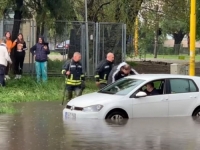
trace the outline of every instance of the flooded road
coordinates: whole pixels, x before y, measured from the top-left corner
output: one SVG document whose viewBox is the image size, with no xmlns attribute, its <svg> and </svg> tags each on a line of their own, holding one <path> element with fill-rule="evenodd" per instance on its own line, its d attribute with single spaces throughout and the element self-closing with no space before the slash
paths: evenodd
<svg viewBox="0 0 200 150">
<path fill-rule="evenodd" d="M 117 122 L 115 123 L 110 121 L 89 119 L 75 120 L 67 120 L 63 121 L 62 116 L 62 106 L 57 102 L 32 102 L 28 103 L 22 103 L 17 106 L 21 111 L 21 113 L 14 115 L 0 115 L 0 150 L 126 150 L 124 149 L 131 150 L 200 150 L 200 120 L 196 120 L 190 117 L 168 118 L 153 118 L 131 119 L 121 122 Z"/>
</svg>

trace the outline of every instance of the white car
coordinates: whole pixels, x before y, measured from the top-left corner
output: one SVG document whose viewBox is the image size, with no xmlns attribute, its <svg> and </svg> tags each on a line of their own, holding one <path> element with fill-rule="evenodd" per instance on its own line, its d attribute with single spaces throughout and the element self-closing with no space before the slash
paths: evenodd
<svg viewBox="0 0 200 150">
<path fill-rule="evenodd" d="M 125 118 L 148 117 L 161 117 L 184 116 L 200 116 L 200 77 L 192 76 L 181 75 L 163 74 L 141 74 L 137 75 L 132 75 L 117 81 L 109 85 L 97 92 L 80 96 L 75 98 L 68 102 L 66 106 L 63 111 L 63 119 L 76 118 L 86 118 L 109 119 L 121 119 Z M 144 93 L 147 83 L 153 83 L 155 89 L 158 93 L 155 95 L 147 95 L 145 91 Z"/>
<path fill-rule="evenodd" d="M 70 40 L 65 40 L 67 41 L 64 41 L 56 45 L 56 49 L 62 49 L 60 48 L 64 49 L 68 49 L 70 44 Z"/>
</svg>

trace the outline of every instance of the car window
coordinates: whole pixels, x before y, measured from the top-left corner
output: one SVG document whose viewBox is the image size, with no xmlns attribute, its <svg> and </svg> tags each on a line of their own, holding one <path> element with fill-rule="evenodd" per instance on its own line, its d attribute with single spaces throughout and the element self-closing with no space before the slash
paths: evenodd
<svg viewBox="0 0 200 150">
<path fill-rule="evenodd" d="M 160 88 L 162 81 L 163 80 L 159 80 L 159 81 L 152 82 L 154 83 L 154 87 L 157 89 L 160 89 L 161 87 Z"/>
<path fill-rule="evenodd" d="M 170 84 L 171 94 L 178 93 L 184 93 L 193 92 L 197 92 L 198 90 L 192 80 L 186 79 L 170 79 L 169 82 Z"/>
<path fill-rule="evenodd" d="M 198 92 L 198 90 L 196 86 L 192 80 L 189 80 L 190 90 L 190 92 Z"/>
<path fill-rule="evenodd" d="M 115 94 L 118 95 L 126 95 L 128 94 L 138 86 L 146 80 L 135 79 L 129 78 L 121 78 L 123 79 L 118 80 L 112 84 L 109 85 L 99 91 L 99 93 Z"/>
</svg>

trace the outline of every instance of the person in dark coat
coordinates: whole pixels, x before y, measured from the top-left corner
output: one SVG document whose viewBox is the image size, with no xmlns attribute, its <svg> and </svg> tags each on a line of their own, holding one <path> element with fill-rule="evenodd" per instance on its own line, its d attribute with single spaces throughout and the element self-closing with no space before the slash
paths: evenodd
<svg viewBox="0 0 200 150">
<path fill-rule="evenodd" d="M 102 60 L 98 65 L 95 71 L 95 76 L 96 84 L 98 87 L 100 89 L 106 86 L 107 84 L 108 77 L 112 69 L 113 65 L 114 58 L 114 54 L 112 53 L 108 53 L 106 59 Z"/>
<path fill-rule="evenodd" d="M 40 78 L 42 75 L 42 81 L 45 82 L 47 81 L 47 68 L 48 54 L 50 54 L 50 51 L 47 43 L 44 42 L 44 38 L 43 37 L 39 37 L 38 42 L 38 43 L 33 46 L 30 50 L 33 55 L 34 55 L 35 59 L 35 63 L 37 78 L 37 82 L 40 82 Z"/>
<path fill-rule="evenodd" d="M 149 96 L 152 95 L 159 95 L 159 93 L 154 87 L 154 83 L 152 82 L 148 83 L 147 82 L 146 89 L 144 92 L 147 92 L 145 93 Z"/>
</svg>

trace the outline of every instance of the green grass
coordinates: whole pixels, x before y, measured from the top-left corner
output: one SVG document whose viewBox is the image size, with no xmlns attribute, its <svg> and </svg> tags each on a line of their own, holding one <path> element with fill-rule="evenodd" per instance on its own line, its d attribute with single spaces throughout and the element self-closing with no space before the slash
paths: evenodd
<svg viewBox="0 0 200 150">
<path fill-rule="evenodd" d="M 64 85 L 64 76 L 63 78 L 59 77 L 51 77 L 49 78 L 47 83 L 39 83 L 35 82 L 35 79 L 30 77 L 23 77 L 23 78 L 19 80 L 15 80 L 13 79 L 9 81 L 8 82 L 5 88 L 2 88 L 0 91 L 0 103 L 14 102 L 18 102 L 37 101 L 52 101 L 61 100 L 63 95 Z M 84 91 L 84 93 L 88 93 L 97 90 L 96 86 L 94 81 L 86 81 L 86 85 L 87 87 Z"/>
<path fill-rule="evenodd" d="M 54 51 L 50 51 L 50 55 L 62 55 L 58 52 Z"/>
<path fill-rule="evenodd" d="M 172 60 L 184 60 L 189 61 L 190 57 L 189 55 L 185 54 L 181 54 L 179 55 L 157 55 L 157 58 L 160 59 L 164 59 L 169 60 L 167 59 Z M 154 59 L 154 55 L 152 54 L 145 54 L 147 55 L 143 54 L 141 56 L 142 59 L 146 58 L 147 59 Z M 140 56 L 134 57 L 136 56 L 129 55 L 131 56 L 127 56 L 128 59 L 133 58 L 140 58 Z M 196 61 L 200 61 L 200 55 L 196 55 L 195 59 Z"/>
<path fill-rule="evenodd" d="M 12 114 L 17 112 L 17 110 L 10 104 L 1 104 L 0 109 L 0 114 Z"/>
<path fill-rule="evenodd" d="M 166 59 L 179 60 L 179 56 L 183 56 L 186 58 L 183 60 L 189 60 L 190 56 L 189 58 L 189 55 L 185 54 L 181 54 L 179 55 L 157 55 L 157 58 L 162 59 Z M 154 55 L 152 54 L 146 54 L 146 58 L 154 58 Z M 200 61 L 200 55 L 196 55 L 195 59 L 197 60 L 195 61 Z M 182 60 L 181 58 L 180 60 Z"/>
<path fill-rule="evenodd" d="M 46 83 L 36 83 L 35 78 L 27 77 L 29 76 L 19 79 L 21 80 L 16 80 L 12 79 L 8 81 L 6 87 L 0 89 L 0 113 L 8 113 L 12 111 L 13 110 L 14 111 L 10 104 L 18 102 L 40 101 L 60 101 L 63 99 L 64 83 L 64 77 L 52 77 L 48 78 L 48 82 Z M 90 93 L 98 90 L 97 89 L 97 88 L 94 81 L 92 80 L 87 80 L 86 83 L 86 88 L 83 93 L 83 94 Z"/>
<path fill-rule="evenodd" d="M 61 70 L 64 63 L 62 60 L 53 60 L 53 61 L 49 59 L 48 62 L 48 71 L 51 72 L 61 73 Z"/>
</svg>

